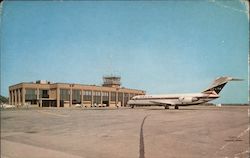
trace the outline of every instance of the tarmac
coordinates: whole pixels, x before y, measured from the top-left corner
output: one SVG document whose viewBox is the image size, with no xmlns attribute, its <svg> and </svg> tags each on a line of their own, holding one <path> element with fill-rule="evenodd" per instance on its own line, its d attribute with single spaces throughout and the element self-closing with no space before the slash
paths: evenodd
<svg viewBox="0 0 250 158">
<path fill-rule="evenodd" d="M 144 107 L 109 109 L 105 108 L 84 109 L 46 108 L 18 109 L 1 109 L 1 158 L 246 158 L 250 157 L 249 140 L 249 128 L 250 114 L 248 106 L 224 106 L 220 107 L 208 106 L 190 106 L 188 107 L 182 107 L 178 110 L 172 109 L 165 109 L 162 107 Z"/>
</svg>

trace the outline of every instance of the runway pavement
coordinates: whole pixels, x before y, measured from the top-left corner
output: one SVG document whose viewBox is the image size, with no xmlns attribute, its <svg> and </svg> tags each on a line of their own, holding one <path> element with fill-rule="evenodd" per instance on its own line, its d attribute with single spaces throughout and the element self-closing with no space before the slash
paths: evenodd
<svg viewBox="0 0 250 158">
<path fill-rule="evenodd" d="M 178 110 L 172 109 L 167 110 L 162 107 L 151 107 L 108 109 L 66 109 L 60 108 L 23 109 L 1 110 L 1 158 L 104 158 L 203 158 L 218 158 L 222 157 L 235 158 L 249 158 L 249 111 L 247 106 L 229 106 L 223 107 L 201 106 L 191 106 L 189 107 L 182 107 Z"/>
</svg>

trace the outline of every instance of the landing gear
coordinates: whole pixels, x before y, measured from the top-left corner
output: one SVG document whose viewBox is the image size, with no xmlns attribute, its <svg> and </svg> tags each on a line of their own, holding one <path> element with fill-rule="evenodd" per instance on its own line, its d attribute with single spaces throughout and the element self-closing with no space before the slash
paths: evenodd
<svg viewBox="0 0 250 158">
<path fill-rule="evenodd" d="M 175 109 L 179 109 L 180 108 L 176 105 L 175 104 Z"/>
<path fill-rule="evenodd" d="M 131 105 L 131 108 L 134 108 L 134 105 Z"/>
<path fill-rule="evenodd" d="M 166 108 L 164 109 L 169 109 L 169 106 L 167 105 L 163 106 Z"/>
</svg>

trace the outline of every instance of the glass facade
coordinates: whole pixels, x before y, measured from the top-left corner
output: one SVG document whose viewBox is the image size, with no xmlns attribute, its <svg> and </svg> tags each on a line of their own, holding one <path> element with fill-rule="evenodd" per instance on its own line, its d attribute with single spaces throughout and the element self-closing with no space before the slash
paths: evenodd
<svg viewBox="0 0 250 158">
<path fill-rule="evenodd" d="M 72 103 L 75 104 L 80 104 L 81 103 L 81 99 L 80 90 L 72 90 Z"/>
<path fill-rule="evenodd" d="M 25 100 L 36 100 L 37 99 L 36 94 L 36 90 L 34 89 L 26 89 L 25 98 Z"/>
<path fill-rule="evenodd" d="M 92 95 L 91 91 L 83 91 L 83 100 L 86 101 L 91 101 L 92 97 L 91 95 Z"/>
<path fill-rule="evenodd" d="M 116 92 L 111 92 L 111 101 L 116 101 Z"/>
<path fill-rule="evenodd" d="M 29 102 L 31 104 L 37 104 L 37 102 L 36 89 L 26 89 L 25 96 L 25 101 Z M 16 98 L 14 95 L 14 99 L 17 99 L 18 97 L 18 92 L 16 92 L 17 97 L 16 95 Z M 17 100 L 16 101 L 17 103 Z"/>
<path fill-rule="evenodd" d="M 118 102 L 122 103 L 121 104 L 122 107 L 123 105 L 123 93 L 122 92 L 118 92 Z"/>
<path fill-rule="evenodd" d="M 105 101 L 109 101 L 109 92 L 102 92 L 102 95 L 103 99 L 101 100 Z"/>
<path fill-rule="evenodd" d="M 39 92 L 39 98 L 49 98 L 48 90 L 46 90 L 40 89 Z"/>
<path fill-rule="evenodd" d="M 68 89 L 60 89 L 60 100 L 67 101 L 71 100 L 69 99 L 70 97 L 69 90 Z"/>
<path fill-rule="evenodd" d="M 96 104 L 94 103 L 98 104 L 101 104 L 101 92 L 99 91 L 93 91 L 93 103 Z"/>
<path fill-rule="evenodd" d="M 118 101 L 121 101 L 122 103 L 123 99 L 123 93 L 119 92 L 118 95 Z"/>
<path fill-rule="evenodd" d="M 109 98 L 109 92 L 105 91 L 103 92 L 102 93 L 102 102 L 104 106 L 109 106 L 110 105 Z"/>
</svg>

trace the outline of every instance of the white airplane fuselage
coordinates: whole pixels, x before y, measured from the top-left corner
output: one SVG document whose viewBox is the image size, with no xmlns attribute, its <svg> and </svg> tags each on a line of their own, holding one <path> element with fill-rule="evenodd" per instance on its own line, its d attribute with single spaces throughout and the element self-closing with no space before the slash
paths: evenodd
<svg viewBox="0 0 250 158">
<path fill-rule="evenodd" d="M 219 95 L 215 94 L 194 93 L 188 93 L 186 94 L 174 94 L 156 95 L 141 95 L 133 97 L 128 103 L 130 105 L 165 105 L 163 104 L 170 105 L 176 105 L 181 106 L 194 105 L 208 102 L 217 98 L 219 98 Z"/>
</svg>

